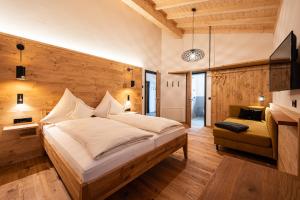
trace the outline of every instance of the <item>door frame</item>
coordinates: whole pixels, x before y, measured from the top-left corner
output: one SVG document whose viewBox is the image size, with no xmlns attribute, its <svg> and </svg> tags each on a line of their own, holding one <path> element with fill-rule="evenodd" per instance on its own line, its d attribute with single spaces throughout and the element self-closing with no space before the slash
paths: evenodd
<svg viewBox="0 0 300 200">
<path fill-rule="evenodd" d="M 146 96 L 147 98 L 146 91 L 146 81 L 147 83 L 146 75 L 147 73 L 151 74 L 155 74 L 156 75 L 156 79 L 157 81 L 157 72 L 149 70 L 145 70 L 144 77 L 144 87 L 145 85 L 144 94 L 145 97 L 144 102 L 144 111 L 145 111 L 144 113 L 146 116 L 147 112 L 147 103 L 146 103 L 147 101 Z M 158 86 L 157 82 L 156 80 L 156 90 L 157 92 L 157 84 Z M 156 116 L 157 114 L 157 106 L 156 108 Z M 157 97 L 156 99 L 156 106 L 157 104 Z"/>
<path fill-rule="evenodd" d="M 204 74 L 204 128 L 206 125 L 206 115 L 207 113 L 206 114 L 207 107 L 206 109 L 207 105 L 207 99 L 206 101 L 207 95 L 207 73 L 205 72 L 192 72 L 191 76 L 198 74 Z M 191 92 L 190 90 L 191 94 L 191 100 L 192 98 L 192 76 L 191 79 L 191 88 L 190 86 Z M 190 118 L 192 122 L 192 107 L 191 109 L 191 116 Z"/>
<path fill-rule="evenodd" d="M 191 128 L 191 118 L 192 114 L 191 110 L 192 106 L 192 96 L 191 98 L 192 92 L 192 72 L 188 72 L 184 75 L 186 75 L 186 111 L 185 115 L 186 121 L 185 119 L 187 126 Z"/>
</svg>

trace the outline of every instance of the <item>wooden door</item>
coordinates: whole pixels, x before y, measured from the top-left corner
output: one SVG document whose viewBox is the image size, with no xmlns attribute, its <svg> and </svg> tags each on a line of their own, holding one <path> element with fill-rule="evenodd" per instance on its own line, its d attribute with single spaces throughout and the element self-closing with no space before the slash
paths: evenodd
<svg viewBox="0 0 300 200">
<path fill-rule="evenodd" d="M 160 108 L 161 102 L 160 104 L 161 94 L 161 74 L 158 70 L 156 73 L 156 116 L 159 117 L 160 117 Z"/>
<path fill-rule="evenodd" d="M 192 72 L 188 72 L 186 75 L 186 123 L 190 128 L 191 126 L 191 113 L 192 97 Z"/>
</svg>

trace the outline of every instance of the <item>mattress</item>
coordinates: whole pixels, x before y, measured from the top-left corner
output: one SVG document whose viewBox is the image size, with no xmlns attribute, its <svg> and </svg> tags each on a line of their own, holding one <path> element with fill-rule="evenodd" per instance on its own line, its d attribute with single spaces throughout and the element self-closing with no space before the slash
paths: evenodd
<svg viewBox="0 0 300 200">
<path fill-rule="evenodd" d="M 103 175 L 113 169 L 117 167 L 154 149 L 155 147 L 154 140 L 147 140 L 133 145 L 113 154 L 107 156 L 98 160 L 94 160 L 90 155 L 88 151 L 78 142 L 66 133 L 61 130 L 55 126 L 51 125 L 47 125 L 43 127 L 43 133 L 46 139 L 50 144 L 70 165 L 75 171 L 81 179 L 82 182 L 88 182 L 99 176 Z"/>
<path fill-rule="evenodd" d="M 43 128 L 43 133 L 45 138 L 56 151 L 66 160 L 79 176 L 82 182 L 88 182 L 103 175 L 108 172 L 126 163 L 130 160 L 132 160 L 164 144 L 185 133 L 184 127 L 173 127 L 161 134 L 156 134 L 151 138 L 142 142 L 133 145 L 113 154 L 111 154 L 99 160 L 94 160 L 83 146 L 66 133 L 57 127 L 53 125 L 45 125 Z"/>
<path fill-rule="evenodd" d="M 155 134 L 155 136 L 150 139 L 153 140 L 154 140 L 155 147 L 158 147 L 180 136 L 185 134 L 185 128 L 182 126 L 174 126 L 176 127 L 171 127 L 167 129 L 167 130 L 160 134 Z"/>
</svg>

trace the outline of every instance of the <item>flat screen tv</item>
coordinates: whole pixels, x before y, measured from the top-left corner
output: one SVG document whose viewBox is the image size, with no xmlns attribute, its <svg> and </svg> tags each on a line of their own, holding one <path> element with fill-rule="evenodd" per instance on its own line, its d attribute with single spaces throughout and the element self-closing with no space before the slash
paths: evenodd
<svg viewBox="0 0 300 200">
<path fill-rule="evenodd" d="M 280 91 L 287 90 L 300 89 L 300 71 L 299 64 L 297 60 L 298 56 L 298 51 L 296 47 L 297 43 L 295 35 L 291 32 L 277 48 L 274 52 L 270 57 L 270 68 L 269 72 L 270 84 L 270 91 Z"/>
</svg>

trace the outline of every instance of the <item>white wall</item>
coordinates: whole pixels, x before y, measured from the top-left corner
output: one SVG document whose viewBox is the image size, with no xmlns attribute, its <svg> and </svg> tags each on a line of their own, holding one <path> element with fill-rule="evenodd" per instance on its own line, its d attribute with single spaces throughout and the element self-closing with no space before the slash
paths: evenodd
<svg viewBox="0 0 300 200">
<path fill-rule="evenodd" d="M 228 34 L 212 34 L 212 51 L 211 63 L 212 67 L 227 64 L 252 60 L 267 59 L 270 55 L 273 48 L 273 34 L 269 33 L 240 33 L 242 34 L 234 33 Z M 209 46 L 207 34 L 195 34 L 195 47 L 204 50 L 205 54 L 205 58 L 195 63 L 189 63 L 182 60 L 181 55 L 184 51 L 191 48 L 191 34 L 185 34 L 182 39 L 175 38 L 164 30 L 162 33 L 162 70 L 175 70 L 198 69 L 202 67 L 208 67 L 208 48 Z"/>
<path fill-rule="evenodd" d="M 297 37 L 297 48 L 299 48 L 300 46 L 300 24 L 299 20 L 300 2 L 299 0 L 283 0 L 281 9 L 276 28 L 274 36 L 274 44 L 273 49 L 275 50 L 279 44 L 283 41 L 288 34 L 293 30 Z M 300 90 L 293 90 L 291 91 L 287 91 L 273 92 L 273 102 L 277 104 L 279 104 L 299 113 L 300 111 Z M 298 103 L 298 107 L 296 108 L 292 107 L 292 100 L 293 100 L 296 99 Z"/>
<path fill-rule="evenodd" d="M 273 46 L 273 34 L 265 33 L 267 34 L 253 33 L 232 34 L 212 34 L 212 59 L 211 57 L 212 67 L 220 65 L 262 59 L 267 59 L 271 54 Z M 168 33 L 163 31 L 162 34 L 162 53 L 161 60 L 162 82 L 170 81 L 178 79 L 178 75 L 169 75 L 168 71 L 187 70 L 198 69 L 202 67 L 208 67 L 208 34 L 199 34 L 195 35 L 195 47 L 203 49 L 206 55 L 204 59 L 195 63 L 188 63 L 182 60 L 181 57 L 182 52 L 190 48 L 191 48 L 191 35 L 189 34 L 184 35 L 183 39 L 177 39 Z M 176 104 L 177 108 L 183 111 L 175 113 L 177 114 L 181 113 L 184 116 L 171 116 L 174 118 L 185 119 L 185 88 L 182 86 L 181 91 L 167 92 L 167 87 L 162 87 L 162 93 L 161 97 L 162 103 L 161 110 L 162 108 L 162 116 L 164 116 L 166 110 L 172 105 Z M 211 93 L 211 82 L 208 74 L 207 83 L 207 125 L 210 125 L 210 109 L 211 107 L 209 98 Z M 185 83 L 185 77 L 181 75 L 181 81 Z"/>
<path fill-rule="evenodd" d="M 185 75 L 170 75 L 166 73 L 162 73 L 161 80 L 161 116 L 176 120 L 181 122 L 185 122 L 185 110 L 186 88 L 186 84 Z M 179 87 L 178 85 L 179 82 Z"/>
<path fill-rule="evenodd" d="M 160 66 L 161 57 L 161 30 L 153 24 L 119 0 L 53 0 L 46 1 L 40 0 L 28 0 L 24 1 L 16 0 L 0 0 L 0 32 L 6 33 L 74 50 L 118 61 L 142 67 L 153 68 Z"/>
<path fill-rule="evenodd" d="M 183 40 L 174 37 L 169 32 L 162 31 L 162 39 L 161 54 L 162 52 L 161 59 L 161 103 L 161 116 L 166 117 L 177 120 L 181 122 L 185 122 L 185 112 L 186 84 L 185 75 L 170 75 L 167 73 L 175 68 L 181 61 L 180 55 L 181 55 L 183 44 Z M 176 82 L 177 84 L 179 80 L 179 87 L 176 87 Z M 172 81 L 174 83 L 172 88 Z"/>
</svg>

